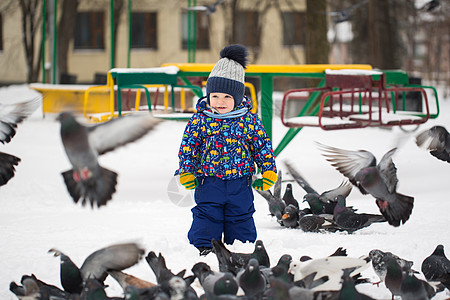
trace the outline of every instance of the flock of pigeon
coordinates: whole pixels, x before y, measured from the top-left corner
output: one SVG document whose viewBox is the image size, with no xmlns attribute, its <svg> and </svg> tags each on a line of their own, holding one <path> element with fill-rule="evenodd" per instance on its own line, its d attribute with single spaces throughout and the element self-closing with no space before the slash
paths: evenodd
<svg viewBox="0 0 450 300">
<path fill-rule="evenodd" d="M 314 258 L 303 256 L 298 260 L 294 260 L 290 254 L 283 254 L 276 263 L 272 263 L 261 239 L 257 241 L 253 252 L 247 253 L 233 252 L 226 248 L 221 241 L 212 240 L 213 250 L 218 259 L 219 270 L 214 270 L 205 262 L 197 262 L 191 268 L 192 275 L 186 276 L 186 269 L 175 273 L 167 267 L 165 259 L 161 253 L 157 256 L 154 251 L 149 251 L 145 258 L 154 275 L 155 283 L 122 271 L 140 262 L 146 251 L 139 245 L 135 243 L 116 244 L 98 250 L 89 255 L 79 268 L 66 254 L 51 248 L 49 252 L 60 258 L 60 287 L 40 280 L 35 274 L 23 275 L 19 284 L 12 281 L 8 289 L 20 299 L 40 299 L 53 300 L 74 299 L 94 300 L 117 299 L 140 300 L 165 299 L 210 300 L 227 299 L 310 300 L 319 299 L 326 300 L 373 299 L 362 292 L 364 284 L 376 284 L 383 283 L 393 296 L 400 296 L 404 300 L 430 299 L 438 293 L 450 288 L 450 262 L 445 255 L 443 245 L 438 245 L 432 254 L 423 260 L 420 272 L 412 268 L 413 262 L 399 257 L 392 253 L 374 249 L 362 257 L 349 257 L 345 249 L 339 248 L 328 257 Z M 104 282 L 108 275 L 114 278 L 123 290 L 124 297 L 108 297 Z M 372 282 L 360 273 L 371 267 L 379 278 L 379 282 Z M 426 280 L 417 278 L 421 271 Z"/>
<path fill-rule="evenodd" d="M 261 240 L 256 243 L 254 253 L 232 253 L 219 241 L 212 240 L 212 244 L 219 263 L 219 271 L 214 271 L 207 264 L 200 262 L 191 268 L 193 275 L 185 277 L 185 270 L 175 274 L 166 267 L 164 257 L 151 251 L 145 258 L 157 278 L 154 283 L 139 279 L 122 271 L 139 262 L 146 251 L 136 244 L 120 244 L 101 249 L 88 256 L 79 269 L 68 256 L 53 248 L 49 251 L 61 259 L 61 288 L 41 281 L 33 274 L 23 276 L 20 285 L 11 281 L 10 290 L 20 299 L 285 299 L 371 299 L 355 290 L 355 285 L 367 284 L 368 280 L 362 277 L 360 272 L 372 264 L 375 272 L 394 296 L 401 295 L 403 299 L 429 299 L 442 290 L 450 288 L 450 261 L 445 257 L 443 245 L 438 245 L 432 255 L 423 261 L 421 270 L 427 282 L 418 278 L 411 262 L 376 249 L 363 258 L 347 257 L 345 249 L 339 249 L 329 257 L 316 259 L 304 257 L 295 262 L 289 254 L 283 255 L 275 265 L 271 264 Z M 300 209 L 298 201 L 293 197 L 292 184 L 287 184 L 285 192 L 281 197 L 282 172 L 272 191 L 259 192 L 268 202 L 270 212 L 282 226 L 313 232 L 328 232 L 344 231 L 351 233 L 379 222 L 386 222 L 393 226 L 399 226 L 408 220 L 413 208 L 413 197 L 396 192 L 397 181 L 396 168 L 392 160 L 395 148 L 387 152 L 378 163 L 373 154 L 365 150 L 352 151 L 319 144 L 325 158 L 346 178 L 338 188 L 320 193 L 313 189 L 303 177 L 288 162 L 284 162 L 288 171 L 294 179 L 306 192 L 303 201 L 308 203 L 308 208 Z M 79 123 L 71 113 L 64 112 L 57 117 L 61 125 L 61 141 L 73 169 L 61 172 L 69 194 L 74 202 L 99 208 L 111 200 L 116 189 L 118 174 L 101 166 L 98 161 L 99 156 L 140 138 L 153 129 L 160 121 L 149 114 L 131 114 L 102 123 L 88 126 Z M 0 142 L 9 143 L 16 133 L 17 126 L 36 110 L 40 103 L 40 98 L 14 104 L 0 104 Z M 441 126 L 435 126 L 416 135 L 416 145 L 426 148 L 438 159 L 450 163 L 450 142 L 448 130 Z M 346 199 L 354 185 L 361 193 L 373 196 L 381 214 L 360 213 L 353 207 L 346 206 Z M 4 185 L 15 176 L 15 167 L 20 163 L 20 158 L 0 151 L 0 186 Z M 115 278 L 124 289 L 124 298 L 108 298 L 105 291 L 104 281 L 107 276 Z M 205 294 L 198 294 L 191 286 L 197 278 Z"/>
</svg>

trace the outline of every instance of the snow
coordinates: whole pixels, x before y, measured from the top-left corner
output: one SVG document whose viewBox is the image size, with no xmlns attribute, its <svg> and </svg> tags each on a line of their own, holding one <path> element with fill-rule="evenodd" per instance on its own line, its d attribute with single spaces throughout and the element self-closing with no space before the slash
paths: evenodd
<svg viewBox="0 0 450 300">
<path fill-rule="evenodd" d="M 168 267 L 176 273 L 185 268 L 190 276 L 193 264 L 202 261 L 217 269 L 218 263 L 214 253 L 200 258 L 197 250 L 189 244 L 186 236 L 191 222 L 190 202 L 178 205 L 168 197 L 167 187 L 178 164 L 177 153 L 186 121 L 165 121 L 156 129 L 140 140 L 104 155 L 99 159 L 102 165 L 119 173 L 117 191 L 106 207 L 95 209 L 74 204 L 69 196 L 60 173 L 70 168 L 59 137 L 59 125 L 53 116 L 38 111 L 18 126 L 16 135 L 10 143 L 1 146 L 0 151 L 16 155 L 22 159 L 14 178 L 0 188 L 0 233 L 1 239 L 0 258 L 0 299 L 17 299 L 8 289 L 11 281 L 19 282 L 22 275 L 32 273 L 45 282 L 59 286 L 59 259 L 48 253 L 49 248 L 56 248 L 67 254 L 79 267 L 88 255 L 97 249 L 120 242 L 137 241 L 147 250 L 163 254 Z M 320 154 L 314 142 L 347 149 L 367 149 L 379 158 L 396 145 L 400 149 L 393 158 L 398 170 L 399 192 L 415 197 L 414 209 L 409 221 L 397 228 L 384 223 L 372 225 L 353 234 L 341 233 L 306 233 L 298 229 L 282 228 L 268 213 L 268 205 L 262 197 L 255 192 L 255 220 L 259 238 L 263 241 L 274 265 L 283 254 L 291 254 L 295 261 L 303 255 L 319 258 L 330 255 L 339 247 L 345 247 L 350 257 L 359 257 L 376 248 L 413 261 L 415 270 L 420 271 L 422 261 L 431 254 L 438 244 L 444 244 L 446 254 L 450 257 L 450 236 L 447 231 L 450 218 L 449 184 L 450 165 L 433 157 L 426 151 L 417 147 L 413 139 L 417 133 L 438 124 L 450 128 L 450 99 L 441 99 L 441 114 L 436 120 L 430 120 L 414 132 L 406 132 L 397 127 L 324 131 L 315 127 L 303 128 L 277 158 L 278 168 L 285 170 L 283 160 L 288 159 L 317 191 L 322 192 L 338 186 L 344 178 Z M 0 88 L 1 101 L 17 102 L 29 99 L 37 94 L 26 85 Z M 359 212 L 379 213 L 372 196 L 364 196 L 354 187 L 346 203 L 357 208 Z M 361 284 L 359 290 L 377 299 L 390 299 L 391 295 L 384 285 Z M 155 276 L 146 262 L 142 261 L 125 272 L 155 283 Z M 275 118 L 273 124 L 273 140 L 275 147 L 288 129 L 282 125 L 279 118 Z M 228 248 L 238 252 L 253 252 L 253 244 L 236 242 Z M 109 277 L 106 282 L 109 286 L 106 292 L 111 296 L 121 295 L 121 287 Z M 305 193 L 298 184 L 293 183 L 295 197 L 300 201 Z M 374 281 L 379 281 L 370 267 L 362 274 Z M 437 295 L 435 299 L 449 298 L 449 291 Z M 196 281 L 193 286 L 200 291 Z M 286 173 L 283 179 L 291 179 Z M 306 204 L 300 202 L 301 208 Z"/>
</svg>

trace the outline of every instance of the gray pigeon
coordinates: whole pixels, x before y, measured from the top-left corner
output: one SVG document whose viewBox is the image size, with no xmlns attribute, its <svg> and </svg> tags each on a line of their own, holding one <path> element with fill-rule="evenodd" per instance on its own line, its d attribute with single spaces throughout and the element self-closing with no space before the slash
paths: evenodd
<svg viewBox="0 0 450 300">
<path fill-rule="evenodd" d="M 417 278 L 414 274 L 406 273 L 403 277 L 400 289 L 400 295 L 402 300 L 425 300 L 432 299 L 436 295 L 436 291 L 434 289 L 427 281 Z"/>
<path fill-rule="evenodd" d="M 207 299 L 213 299 L 221 294 L 232 294 L 236 296 L 239 285 L 236 279 L 232 273 L 226 272 L 226 273 L 220 272 L 216 272 L 211 269 L 209 265 L 203 262 L 198 262 L 193 266 L 191 270 L 198 280 L 203 288 L 205 295 Z M 228 275 L 224 278 L 227 273 Z M 218 283 L 219 279 L 221 281 Z"/>
<path fill-rule="evenodd" d="M 446 256 L 444 250 L 444 246 L 440 243 L 435 249 L 431 255 L 424 259 L 421 266 L 421 270 L 425 277 L 428 281 L 439 282 L 445 286 L 446 288 L 450 290 L 450 260 Z"/>
<path fill-rule="evenodd" d="M 386 267 L 385 286 L 388 288 L 392 295 L 392 300 L 396 296 L 400 296 L 401 290 L 401 286 L 403 278 L 403 272 L 400 266 L 394 257 L 388 255 L 383 258 L 383 263 L 384 263 Z"/>
<path fill-rule="evenodd" d="M 413 262 L 402 258 L 390 252 L 385 252 L 381 250 L 377 249 L 372 249 L 369 253 L 369 258 L 371 259 L 371 263 L 375 274 L 379 277 L 380 281 L 373 284 L 379 285 L 379 283 L 384 282 L 387 270 L 386 263 L 385 265 L 384 257 L 389 256 L 393 257 L 397 262 L 400 266 L 402 270 L 408 271 L 412 269 Z"/>
<path fill-rule="evenodd" d="M 334 209 L 333 217 L 335 224 L 343 230 L 347 231 L 348 233 L 352 233 L 358 230 L 369 226 L 373 224 L 373 223 L 386 222 L 385 216 L 377 214 L 360 213 L 356 213 L 351 209 L 346 206 L 346 199 L 341 195 L 336 196 L 337 203 Z"/>
<path fill-rule="evenodd" d="M 17 126 L 36 110 L 40 103 L 40 96 L 23 102 L 7 104 L 0 103 L 0 141 L 2 144 L 9 143 L 16 133 Z M 15 167 L 20 163 L 21 159 L 13 155 L 2 152 L 0 152 L 0 186 L 5 185 L 15 174 Z"/>
<path fill-rule="evenodd" d="M 362 194 L 370 194 L 376 199 L 376 203 L 380 211 L 387 220 L 390 225 L 397 227 L 402 223 L 404 224 L 410 217 L 413 208 L 414 198 L 406 195 L 401 194 L 396 191 L 398 182 L 397 175 L 397 170 L 392 160 L 392 157 L 396 150 L 396 148 L 390 150 L 382 157 L 381 161 L 377 164 L 375 156 L 370 152 L 365 150 L 360 150 L 354 151 L 341 149 L 317 143 L 327 159 L 338 171 L 348 178 L 352 184 L 358 187 Z"/>
<path fill-rule="evenodd" d="M 449 132 L 442 126 L 434 126 L 429 129 L 422 132 L 416 136 L 416 144 L 420 147 L 425 148 L 430 151 L 430 154 L 434 156 L 438 159 L 450 163 L 450 141 Z"/>
<path fill-rule="evenodd" d="M 298 210 L 299 208 L 299 204 L 297 200 L 295 198 L 293 194 L 293 190 L 291 182 L 290 184 L 289 182 L 286 186 L 285 192 L 282 198 L 286 205 L 294 205 Z"/>
<path fill-rule="evenodd" d="M 216 12 L 216 7 L 226 1 L 224 0 L 219 0 L 214 3 L 210 5 L 192 6 L 193 7 L 184 8 L 185 10 L 197 12 L 204 12 L 205 15 L 208 15 L 213 13 Z"/>
<path fill-rule="evenodd" d="M 96 205 L 98 207 L 105 205 L 111 199 L 116 187 L 118 173 L 101 167 L 98 161 L 99 156 L 142 137 L 157 125 L 160 121 L 148 114 L 131 114 L 89 127 L 79 123 L 71 113 L 67 112 L 62 112 L 58 118 L 61 124 L 61 137 L 64 149 L 73 168 L 62 173 L 66 185 L 69 193 L 76 204 L 80 199 L 83 206 L 89 201 L 92 208 Z"/>
<path fill-rule="evenodd" d="M 294 228 L 298 227 L 299 215 L 299 209 L 295 206 L 293 204 L 289 204 L 284 210 L 282 217 L 282 223 L 285 227 L 290 228 Z"/>
<path fill-rule="evenodd" d="M 248 262 L 244 269 L 239 272 L 236 277 L 239 283 L 239 285 L 242 289 L 247 297 L 252 298 L 258 299 L 262 298 L 262 296 L 266 288 L 266 281 L 264 277 L 260 271 L 260 266 L 257 259 L 251 258 Z"/>
<path fill-rule="evenodd" d="M 84 261 L 80 268 L 77 267 L 67 255 L 58 250 L 53 248 L 49 250 L 49 254 L 53 252 L 54 256 L 59 256 L 61 260 L 60 273 L 60 279 L 64 290 L 70 293 L 81 293 L 82 287 L 85 282 L 88 278 L 96 279 L 102 282 L 105 280 L 108 275 L 107 271 L 114 270 L 122 270 L 137 264 L 144 254 L 144 250 L 137 243 L 124 243 L 122 244 L 116 244 L 98 250 L 89 255 Z"/>
<path fill-rule="evenodd" d="M 333 214 L 336 203 L 336 196 L 341 195 L 345 198 L 349 195 L 352 189 L 352 185 L 347 180 L 343 180 L 339 186 L 333 189 L 326 191 L 319 195 L 318 193 L 308 193 L 304 195 L 303 201 L 308 203 L 313 214 L 319 215 L 322 214 Z"/>
</svg>

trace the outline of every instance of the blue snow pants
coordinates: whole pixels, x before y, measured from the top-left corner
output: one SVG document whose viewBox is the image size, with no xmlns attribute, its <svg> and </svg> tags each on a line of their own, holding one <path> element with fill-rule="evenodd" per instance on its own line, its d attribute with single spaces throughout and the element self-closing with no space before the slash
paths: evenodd
<svg viewBox="0 0 450 300">
<path fill-rule="evenodd" d="M 207 177 L 199 178 L 199 185 L 195 191 L 195 198 L 196 206 L 191 210 L 193 214 L 193 221 L 190 229 L 188 233 L 188 240 L 196 247 L 212 247 L 211 239 L 222 240 L 222 233 L 224 243 L 231 244 L 237 239 L 243 242 L 249 241 L 253 243 L 256 239 L 256 229 L 252 215 L 255 211 L 253 202 L 254 198 L 251 184 L 253 179 L 249 176 L 231 180 L 225 180 L 215 177 Z"/>
</svg>

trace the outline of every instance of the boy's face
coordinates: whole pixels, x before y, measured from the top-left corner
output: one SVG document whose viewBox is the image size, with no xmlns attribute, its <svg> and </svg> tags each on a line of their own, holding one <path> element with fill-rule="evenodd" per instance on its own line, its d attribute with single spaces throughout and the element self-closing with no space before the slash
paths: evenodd
<svg viewBox="0 0 450 300">
<path fill-rule="evenodd" d="M 234 108 L 234 97 L 228 94 L 224 93 L 223 93 L 213 92 L 215 93 L 210 93 L 210 106 L 220 113 L 221 114 L 223 114 L 232 111 Z"/>
</svg>

